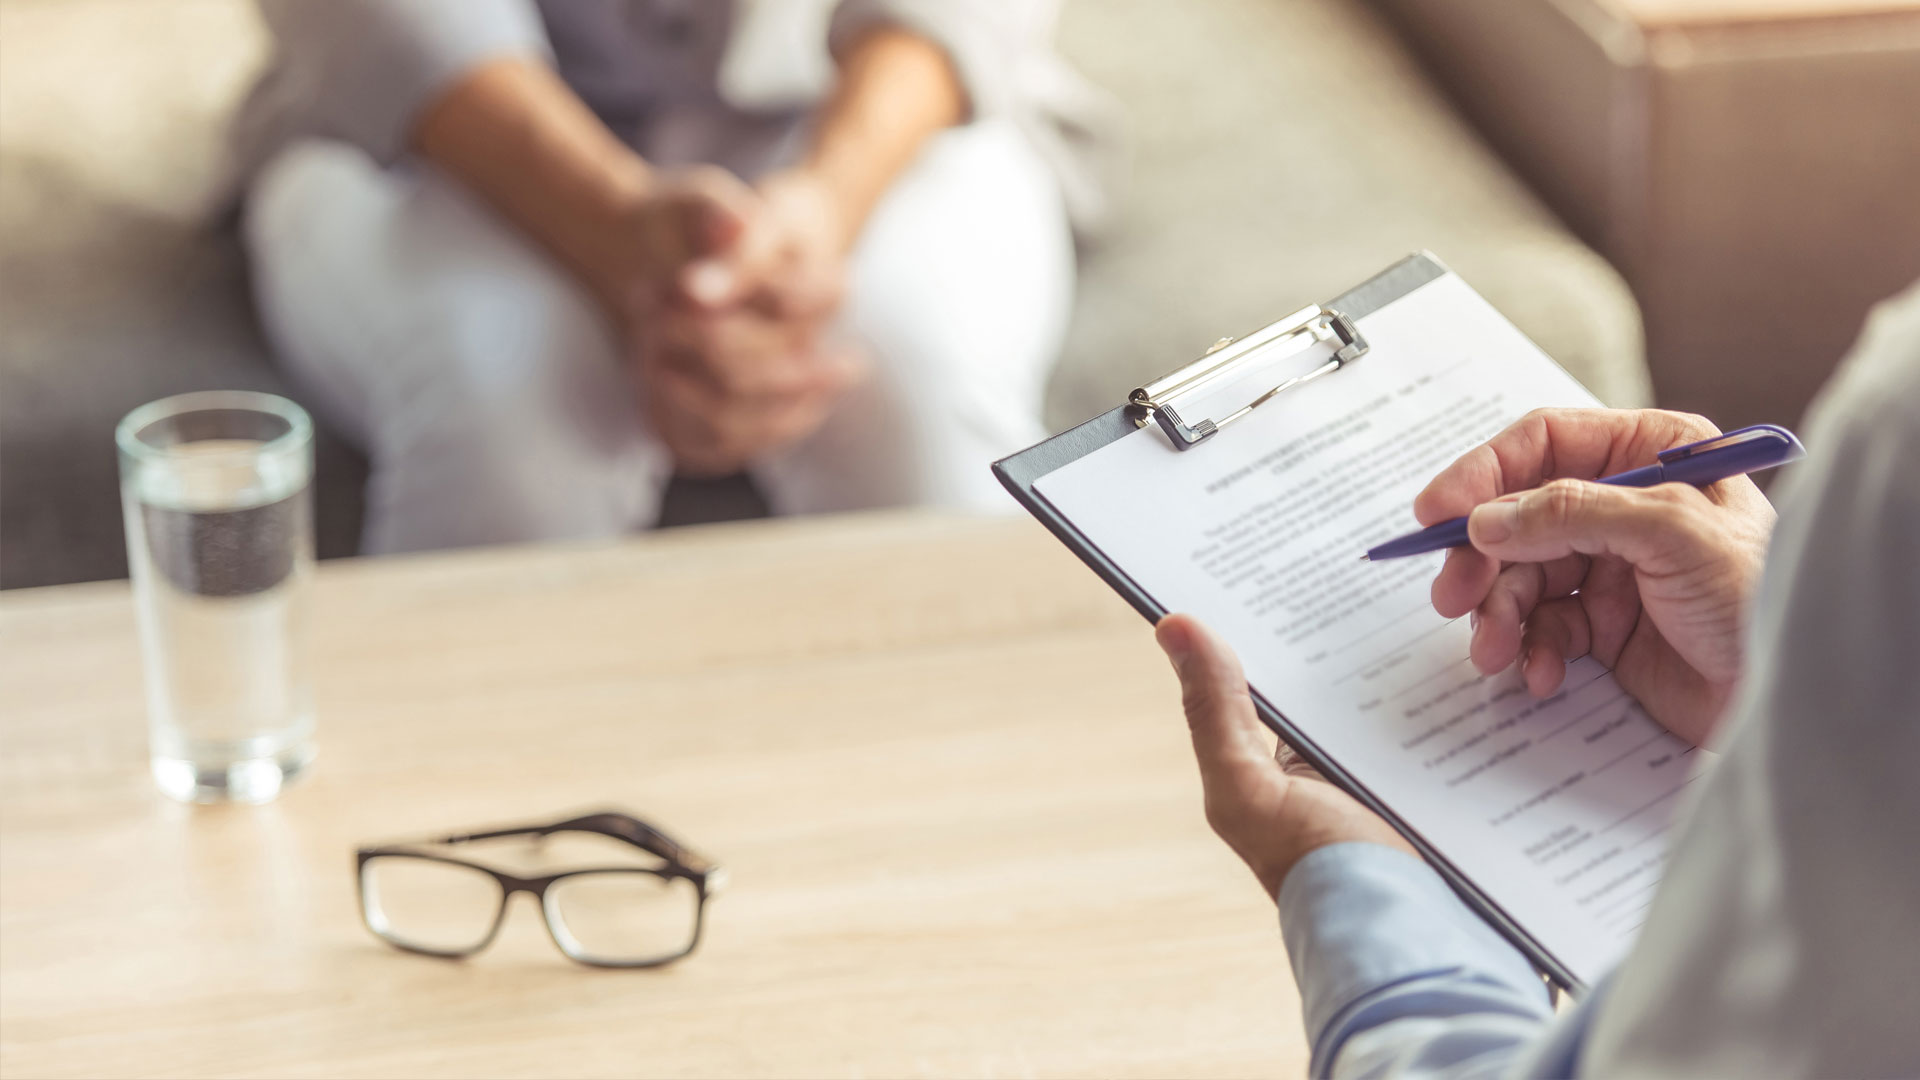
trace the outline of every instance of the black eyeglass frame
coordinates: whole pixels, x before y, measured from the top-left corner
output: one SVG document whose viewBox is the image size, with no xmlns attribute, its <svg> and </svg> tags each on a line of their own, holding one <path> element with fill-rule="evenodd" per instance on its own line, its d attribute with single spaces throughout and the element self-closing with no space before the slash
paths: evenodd
<svg viewBox="0 0 1920 1080">
<path fill-rule="evenodd" d="M 356 881 L 358 905 L 364 926 L 379 939 L 406 952 L 445 959 L 462 959 L 477 954 L 493 943 L 506 919 L 507 909 L 514 895 L 525 892 L 534 897 L 554 944 L 569 960 L 596 968 L 639 969 L 666 966 L 693 953 L 703 937 L 707 901 L 725 885 L 725 869 L 690 849 L 643 820 L 621 811 L 602 811 L 544 825 L 503 828 L 414 842 L 363 847 L 356 850 Z M 547 904 L 547 891 L 557 882 L 568 878 L 607 873 L 644 873 L 667 879 L 686 879 L 696 888 L 696 907 L 693 931 L 685 949 L 658 957 L 627 961 L 591 956 L 569 947 Z M 494 878 L 501 890 L 500 905 L 484 938 L 469 948 L 454 950 L 435 949 L 402 940 L 376 927 L 368 898 L 368 864 L 379 857 L 401 857 L 438 862 L 477 870 Z M 563 832 L 587 833 L 616 839 L 663 859 L 660 868 L 629 865 L 582 867 L 535 877 L 519 877 L 480 863 L 423 849 L 420 845 L 456 845 L 470 842 L 525 836 L 540 838 Z"/>
</svg>

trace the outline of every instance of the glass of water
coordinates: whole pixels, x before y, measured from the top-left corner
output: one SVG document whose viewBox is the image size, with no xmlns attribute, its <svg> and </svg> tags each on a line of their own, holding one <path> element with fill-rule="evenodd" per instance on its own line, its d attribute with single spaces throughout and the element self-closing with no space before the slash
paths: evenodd
<svg viewBox="0 0 1920 1080">
<path fill-rule="evenodd" d="M 174 396 L 136 408 L 116 428 L 126 533 L 145 664 L 152 773 L 163 793 L 186 802 L 268 802 L 312 761 L 314 723 L 305 626 L 313 558 L 311 499 L 313 428 L 306 411 L 284 398 L 262 393 L 218 391 Z"/>
</svg>

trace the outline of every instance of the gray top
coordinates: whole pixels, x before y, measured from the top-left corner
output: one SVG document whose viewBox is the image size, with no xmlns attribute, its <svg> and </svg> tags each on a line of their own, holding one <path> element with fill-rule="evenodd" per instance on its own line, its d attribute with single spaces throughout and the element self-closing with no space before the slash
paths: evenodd
<svg viewBox="0 0 1920 1080">
<path fill-rule="evenodd" d="M 257 0 L 275 42 L 274 57 L 235 121 L 235 150 L 242 177 L 249 177 L 284 141 L 306 135 L 352 142 L 385 164 L 403 156 L 416 114 L 467 70 L 501 56 L 525 56 L 547 61 L 618 136 L 651 161 L 665 165 L 715 162 L 750 178 L 797 155 L 808 112 L 832 86 L 831 50 L 879 22 L 908 27 L 945 48 L 963 84 L 975 119 L 1004 118 L 1017 124 L 1054 168 L 1076 229 L 1091 229 L 1109 217 L 1121 157 L 1117 108 L 1075 74 L 1050 48 L 1057 0 L 413 0 Z"/>
</svg>

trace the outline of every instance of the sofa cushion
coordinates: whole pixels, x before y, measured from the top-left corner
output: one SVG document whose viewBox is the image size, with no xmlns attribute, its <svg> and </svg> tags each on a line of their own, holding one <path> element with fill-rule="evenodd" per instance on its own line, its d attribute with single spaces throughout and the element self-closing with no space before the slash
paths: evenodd
<svg viewBox="0 0 1920 1080">
<path fill-rule="evenodd" d="M 1120 97 L 1131 115 L 1135 145 L 1131 184 L 1117 231 L 1084 259 L 1074 330 L 1051 387 L 1049 421 L 1059 428 L 1121 402 L 1129 388 L 1184 363 L 1222 336 L 1238 335 L 1339 292 L 1414 250 L 1431 249 L 1608 404 L 1639 405 L 1649 401 L 1637 308 L 1617 273 L 1567 231 L 1442 101 L 1407 50 L 1370 6 L 1350 0 L 1215 0 L 1191 5 L 1145 0 L 1087 0 L 1066 8 L 1061 46 L 1085 74 Z"/>
<path fill-rule="evenodd" d="M 242 257 L 232 229 L 207 228 L 208 207 L 217 182 L 222 119 L 257 64 L 263 42 L 247 3 L 192 0 L 159 5 L 81 0 L 72 3 L 8 2 L 0 10 L 0 238 L 0 563 L 0 587 L 47 584 L 125 575 L 113 430 L 120 417 L 144 401 L 193 389 L 242 388 L 287 393 L 251 316 Z M 364 464 L 352 450 L 323 430 L 317 449 L 316 513 L 322 554 L 350 553 L 357 537 Z"/>
</svg>

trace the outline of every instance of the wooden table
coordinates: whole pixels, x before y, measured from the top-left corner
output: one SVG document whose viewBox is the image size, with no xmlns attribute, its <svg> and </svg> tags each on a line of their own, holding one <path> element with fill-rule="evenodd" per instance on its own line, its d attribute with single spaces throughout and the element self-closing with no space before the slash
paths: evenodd
<svg viewBox="0 0 1920 1080">
<path fill-rule="evenodd" d="M 124 583 L 10 593 L 0 599 L 0 1074 L 8 1076 L 790 1075 L 794 1076 L 1281 1075 L 1304 1071 L 1305 1041 L 1270 902 L 1206 828 L 1174 683 L 1144 624 L 1034 524 L 889 515 L 681 530 L 613 546 L 555 547 L 324 564 L 316 593 L 321 756 L 315 772 L 269 807 L 190 808 L 165 801 L 148 781 L 133 615 Z M 611 805 L 645 814 L 730 867 L 700 952 L 659 972 L 601 972 L 564 961 L 523 899 L 491 951 L 462 964 L 404 955 L 377 942 L 357 922 L 350 855 L 355 845 Z"/>
</svg>

